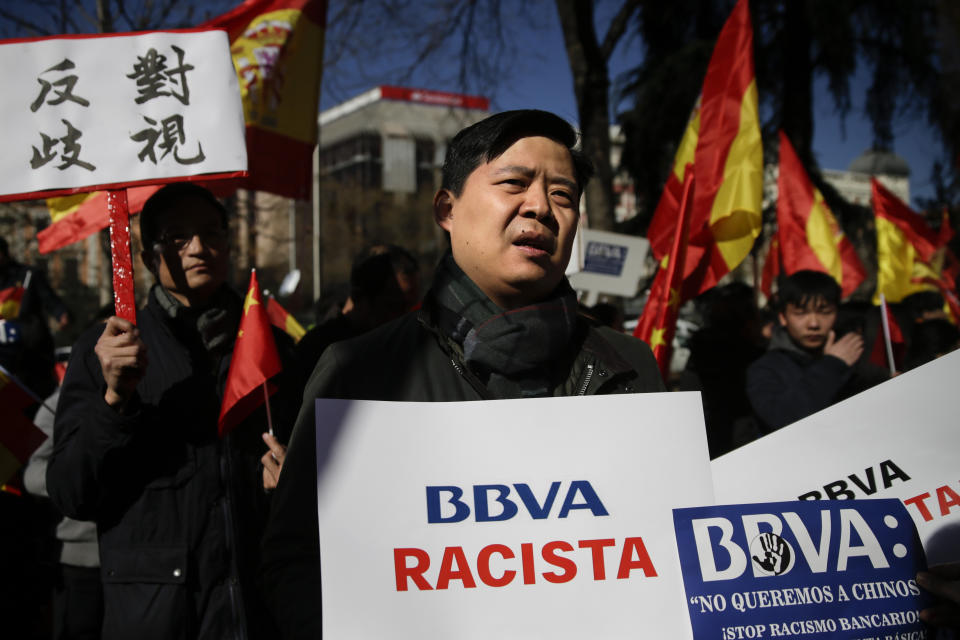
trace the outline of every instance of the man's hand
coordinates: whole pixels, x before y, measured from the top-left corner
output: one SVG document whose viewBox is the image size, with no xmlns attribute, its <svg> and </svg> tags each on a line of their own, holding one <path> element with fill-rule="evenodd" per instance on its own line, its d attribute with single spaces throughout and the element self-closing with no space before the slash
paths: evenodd
<svg viewBox="0 0 960 640">
<path fill-rule="evenodd" d="M 960 562 L 930 566 L 928 571 L 918 573 L 917 582 L 922 588 L 940 597 L 940 602 L 933 606 L 921 611 L 920 616 L 923 621 L 935 626 L 944 627 L 960 628 Z"/>
<path fill-rule="evenodd" d="M 279 442 L 274 436 L 268 433 L 263 433 L 262 438 L 269 448 L 269 451 L 260 459 L 263 467 L 263 485 L 265 490 L 271 490 L 276 488 L 278 483 L 286 451 L 286 447 Z"/>
<path fill-rule="evenodd" d="M 847 333 L 838 340 L 835 339 L 835 334 L 832 330 L 828 336 L 824 349 L 824 355 L 831 355 L 845 362 L 848 366 L 852 366 L 858 361 L 864 350 L 864 341 L 860 334 L 853 332 Z"/>
<path fill-rule="evenodd" d="M 104 330 L 95 347 L 95 352 L 99 360 L 107 388 L 104 398 L 108 405 L 116 409 L 122 409 L 133 394 L 137 385 L 144 375 L 147 364 L 147 353 L 145 344 L 140 339 L 138 330 L 135 325 L 124 319 L 114 316 L 108 319 Z"/>
</svg>

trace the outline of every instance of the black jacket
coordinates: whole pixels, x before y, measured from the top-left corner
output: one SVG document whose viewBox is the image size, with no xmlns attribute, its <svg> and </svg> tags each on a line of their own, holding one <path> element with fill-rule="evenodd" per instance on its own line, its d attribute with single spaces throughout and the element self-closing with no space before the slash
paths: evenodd
<svg viewBox="0 0 960 640">
<path fill-rule="evenodd" d="M 55 423 L 55 451 L 48 467 L 47 486 L 54 503 L 69 517 L 98 522 L 105 605 L 103 638 L 229 638 L 266 637 L 271 629 L 256 580 L 260 536 L 268 507 L 258 460 L 267 449 L 260 437 L 267 425 L 262 407 L 222 440 L 215 429 L 230 357 L 214 363 L 195 332 L 169 319 L 151 293 L 147 306 L 137 314 L 138 326 L 150 360 L 135 397 L 122 415 L 102 400 L 106 387 L 94 348 L 103 326 L 87 332 L 76 343 L 63 385 Z M 272 401 L 275 426 L 291 423 L 282 408 L 291 404 L 275 394 Z M 282 358 L 288 360 L 293 345 L 279 332 L 274 332 Z"/>
<path fill-rule="evenodd" d="M 464 365 L 457 348 L 432 323 L 429 298 L 423 308 L 357 338 L 331 345 L 320 359 L 304 393 L 304 402 L 294 428 L 263 543 L 264 579 L 269 604 L 284 638 L 316 638 L 321 636 L 320 583 L 317 511 L 314 398 L 327 398 L 402 401 L 466 401 L 490 399 L 488 391 Z M 558 396 L 664 391 L 655 359 L 645 343 L 609 329 L 591 326 L 580 316 L 569 351 L 558 361 L 558 369 L 566 374 L 554 392 Z"/>
<path fill-rule="evenodd" d="M 747 369 L 747 395 L 763 432 L 768 433 L 806 417 L 881 382 L 887 376 L 875 374 L 875 367 L 863 366 L 872 370 L 869 374 L 848 365 L 841 359 L 828 355 L 816 356 L 796 346 L 784 329 L 777 327 L 768 350 Z"/>
</svg>

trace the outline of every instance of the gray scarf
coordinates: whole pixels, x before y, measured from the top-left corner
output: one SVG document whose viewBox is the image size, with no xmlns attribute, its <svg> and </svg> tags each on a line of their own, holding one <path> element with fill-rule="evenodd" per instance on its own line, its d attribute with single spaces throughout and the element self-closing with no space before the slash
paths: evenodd
<svg viewBox="0 0 960 640">
<path fill-rule="evenodd" d="M 188 307 L 184 305 L 160 285 L 154 285 L 151 292 L 164 312 L 179 325 L 196 332 L 207 352 L 217 361 L 231 349 L 238 330 L 241 313 L 241 304 L 238 296 L 225 285 L 216 291 L 203 307 Z"/>
<path fill-rule="evenodd" d="M 431 294 L 438 307 L 437 319 L 440 329 L 462 348 L 465 363 L 484 382 L 495 398 L 543 397 L 551 394 L 554 364 L 566 352 L 574 331 L 578 306 L 575 293 L 564 278 L 552 294 L 539 303 L 505 311 L 492 302 L 458 266 L 448 253 L 438 266 Z"/>
</svg>

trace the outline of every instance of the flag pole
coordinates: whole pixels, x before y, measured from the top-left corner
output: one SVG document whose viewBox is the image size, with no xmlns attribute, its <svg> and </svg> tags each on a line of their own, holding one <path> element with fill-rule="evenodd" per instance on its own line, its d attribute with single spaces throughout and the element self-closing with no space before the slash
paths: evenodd
<svg viewBox="0 0 960 640">
<path fill-rule="evenodd" d="M 273 436 L 274 434 L 270 404 L 269 393 L 266 380 L 261 385 L 263 389 L 265 401 L 265 405 L 267 417 L 268 425 L 268 431 L 269 435 Z"/>
<path fill-rule="evenodd" d="M 890 331 L 888 316 L 887 317 L 888 309 L 884 293 L 880 293 L 881 311 L 881 319 L 888 364 L 891 377 L 896 374 Z"/>
<path fill-rule="evenodd" d="M 110 224 L 110 234 L 115 312 L 115 315 L 136 324 L 136 311 L 134 295 L 133 272 L 130 245 L 129 212 L 126 188 L 108 190 L 106 195 Z"/>
</svg>

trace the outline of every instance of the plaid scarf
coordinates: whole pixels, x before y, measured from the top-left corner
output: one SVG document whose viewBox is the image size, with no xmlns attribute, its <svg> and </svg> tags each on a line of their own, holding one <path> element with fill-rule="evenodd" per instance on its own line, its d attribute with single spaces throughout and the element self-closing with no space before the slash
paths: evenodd
<svg viewBox="0 0 960 640">
<path fill-rule="evenodd" d="M 551 366 L 566 350 L 574 331 L 578 306 L 576 295 L 565 278 L 549 297 L 536 304 L 505 311 L 492 302 L 459 267 L 449 252 L 438 265 L 431 295 L 437 306 L 437 321 L 441 331 L 462 347 L 465 365 L 484 383 L 495 398 L 545 397 L 551 395 L 556 368 Z"/>
</svg>

